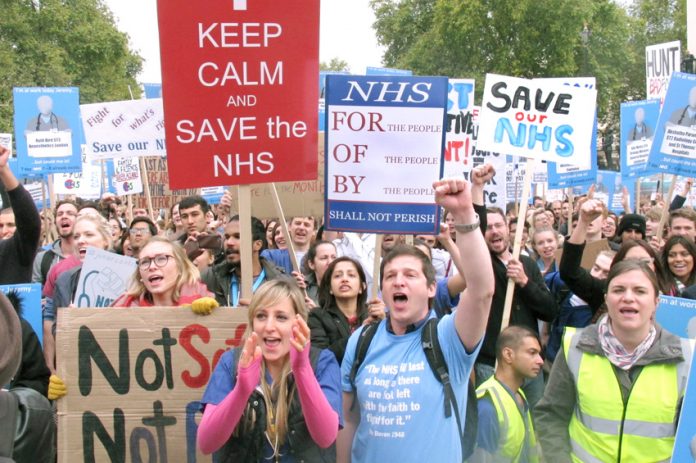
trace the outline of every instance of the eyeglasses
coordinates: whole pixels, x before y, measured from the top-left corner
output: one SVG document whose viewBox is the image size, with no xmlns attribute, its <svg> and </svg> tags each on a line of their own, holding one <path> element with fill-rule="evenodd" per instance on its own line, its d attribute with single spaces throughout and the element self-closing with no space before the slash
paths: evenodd
<svg viewBox="0 0 696 463">
<path fill-rule="evenodd" d="M 152 258 L 146 257 L 139 260 L 138 263 L 140 270 L 148 270 L 153 262 L 157 268 L 161 268 L 165 266 L 168 262 L 170 258 L 174 257 L 171 255 L 160 254 Z"/>
<path fill-rule="evenodd" d="M 150 230 L 147 228 L 131 228 L 128 232 L 132 235 L 148 235 L 150 234 Z"/>
</svg>

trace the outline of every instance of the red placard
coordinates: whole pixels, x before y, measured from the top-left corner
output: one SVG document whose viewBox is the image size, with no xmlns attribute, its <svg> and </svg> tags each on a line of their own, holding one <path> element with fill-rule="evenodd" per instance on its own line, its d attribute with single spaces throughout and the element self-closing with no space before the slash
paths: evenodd
<svg viewBox="0 0 696 463">
<path fill-rule="evenodd" d="M 320 0 L 158 0 L 158 8 L 167 156 L 170 184 L 175 189 L 315 179 L 317 174 L 317 132 L 319 9 Z"/>
</svg>

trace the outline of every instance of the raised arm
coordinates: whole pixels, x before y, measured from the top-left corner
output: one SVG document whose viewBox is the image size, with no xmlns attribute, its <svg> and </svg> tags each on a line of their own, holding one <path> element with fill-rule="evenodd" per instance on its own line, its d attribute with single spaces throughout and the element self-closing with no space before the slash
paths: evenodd
<svg viewBox="0 0 696 463">
<path fill-rule="evenodd" d="M 479 231 L 477 217 L 473 207 L 470 184 L 464 180 L 460 179 L 447 179 L 434 182 L 435 198 L 437 203 L 452 213 L 457 231 L 457 247 L 459 251 L 461 262 L 466 262 L 466 265 L 457 265 L 462 268 L 464 278 L 468 285 L 467 289 L 463 292 L 455 316 L 455 324 L 457 332 L 467 351 L 472 352 L 485 332 L 491 301 L 494 291 L 494 279 L 489 251 L 483 236 Z"/>
</svg>

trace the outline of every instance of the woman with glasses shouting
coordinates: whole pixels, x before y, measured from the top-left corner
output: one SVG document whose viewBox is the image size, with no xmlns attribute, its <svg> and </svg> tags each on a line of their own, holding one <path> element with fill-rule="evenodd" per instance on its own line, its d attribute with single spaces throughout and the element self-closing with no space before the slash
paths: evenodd
<svg viewBox="0 0 696 463">
<path fill-rule="evenodd" d="M 194 312 L 208 314 L 217 304 L 205 284 L 201 282 L 199 270 L 187 257 L 185 252 L 181 246 L 162 237 L 155 236 L 149 239 L 140 252 L 138 258 L 138 267 L 134 275 L 129 289 L 113 303 L 113 307 L 125 307 L 174 306 L 191 305 Z"/>
</svg>

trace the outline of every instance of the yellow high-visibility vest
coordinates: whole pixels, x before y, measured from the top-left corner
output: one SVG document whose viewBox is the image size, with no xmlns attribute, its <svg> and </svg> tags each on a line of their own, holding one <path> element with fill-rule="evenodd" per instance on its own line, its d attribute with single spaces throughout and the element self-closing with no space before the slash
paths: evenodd
<svg viewBox="0 0 696 463">
<path fill-rule="evenodd" d="M 535 463 L 539 461 L 537 444 L 534 429 L 529 411 L 523 416 L 515 400 L 499 381 L 492 376 L 478 387 L 476 391 L 478 400 L 488 396 L 495 407 L 499 426 L 499 446 L 494 458 L 495 462 L 505 462 L 516 463 L 520 461 L 524 449 L 525 439 L 529 444 L 529 462 Z M 526 398 L 522 390 L 519 391 L 526 403 Z"/>
<path fill-rule="evenodd" d="M 669 461 L 673 450 L 679 399 L 683 397 L 693 348 L 690 341 L 682 339 L 682 348 L 686 361 L 678 364 L 653 364 L 644 366 L 633 384 L 625 405 L 620 386 L 610 361 L 604 356 L 583 352 L 576 347 L 581 333 L 572 328 L 566 328 L 564 339 L 565 358 L 575 381 L 576 389 L 576 406 L 569 425 L 569 430 L 573 461 L 591 463 L 656 461 Z"/>
</svg>

